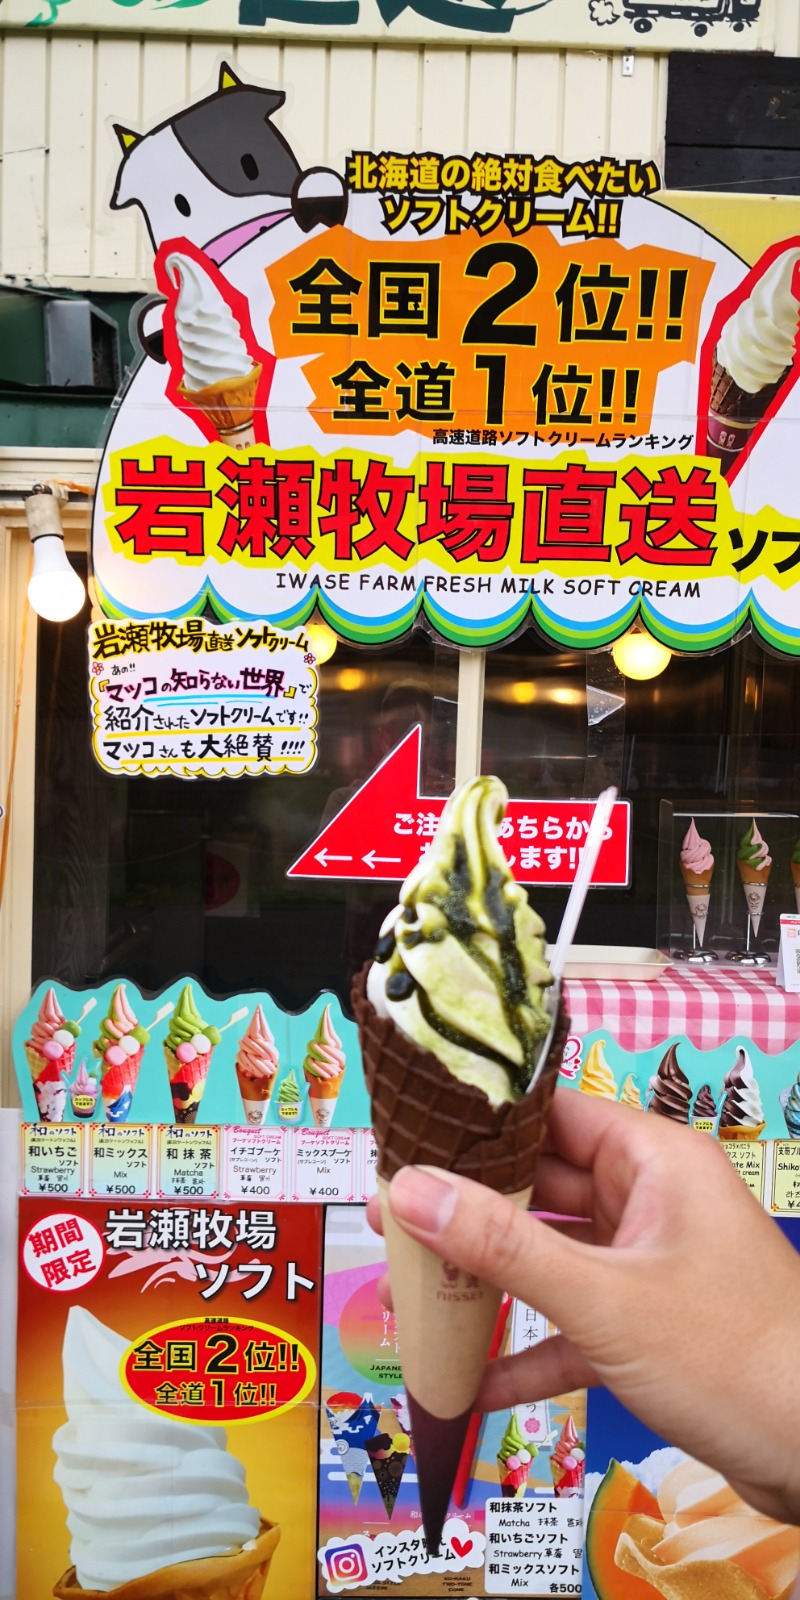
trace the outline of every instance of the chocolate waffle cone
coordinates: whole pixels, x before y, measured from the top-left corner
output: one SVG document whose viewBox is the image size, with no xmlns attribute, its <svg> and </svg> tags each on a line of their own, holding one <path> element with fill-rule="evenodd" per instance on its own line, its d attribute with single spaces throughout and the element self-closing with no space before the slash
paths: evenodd
<svg viewBox="0 0 800 1600">
<path fill-rule="evenodd" d="M 740 388 L 715 354 L 711 383 L 707 429 L 706 455 L 719 458 L 723 475 L 727 474 L 740 457 L 752 434 L 785 381 L 790 369 L 786 369 L 777 382 L 766 386 L 753 394 Z"/>
<path fill-rule="evenodd" d="M 84 1589 L 78 1581 L 74 1566 L 69 1568 L 53 1587 L 54 1600 L 261 1600 L 273 1555 L 280 1538 L 281 1528 L 263 1519 L 253 1544 L 232 1554 L 178 1562 L 103 1592 Z"/>
<path fill-rule="evenodd" d="M 378 1185 L 404 1381 L 411 1421 L 425 1535 L 431 1554 L 437 1553 L 463 1446 L 497 1319 L 502 1292 L 431 1253 L 397 1226 L 387 1203 L 389 1180 L 402 1166 L 413 1163 L 439 1167 L 478 1181 L 526 1207 L 531 1195 L 538 1152 L 570 1024 L 561 1000 L 552 1040 L 531 1093 L 495 1111 L 482 1091 L 455 1078 L 431 1052 L 422 1051 L 388 1019 L 380 1018 L 366 996 L 366 967 L 355 980 L 352 996 L 372 1109 L 372 1123 L 378 1151 Z"/>
</svg>

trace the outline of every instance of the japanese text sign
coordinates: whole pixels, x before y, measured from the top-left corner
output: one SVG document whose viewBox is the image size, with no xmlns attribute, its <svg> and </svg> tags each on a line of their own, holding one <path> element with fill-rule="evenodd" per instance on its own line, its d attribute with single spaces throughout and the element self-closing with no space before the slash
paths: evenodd
<svg viewBox="0 0 800 1600">
<path fill-rule="evenodd" d="M 663 197 L 653 163 L 604 157 L 568 162 L 545 151 L 501 153 L 353 151 L 342 173 L 300 168 L 269 119 L 282 97 L 240 82 L 225 67 L 217 93 L 146 136 L 126 135 L 114 202 L 142 208 L 156 249 L 155 274 L 164 302 L 145 338 L 148 350 L 116 413 L 101 466 L 93 533 L 94 591 L 109 615 L 180 617 L 210 606 L 222 620 L 263 618 L 288 630 L 303 624 L 316 606 L 342 636 L 363 644 L 401 637 L 417 620 L 460 647 L 496 645 L 530 622 L 563 647 L 599 648 L 626 631 L 637 615 L 667 645 L 687 652 L 714 649 L 751 624 L 776 650 L 800 651 L 794 588 L 800 565 L 800 522 L 789 441 L 800 415 L 796 357 L 800 215 L 783 209 L 771 222 L 773 242 L 749 267 L 717 236 L 680 213 L 680 197 Z M 260 160 L 243 151 L 260 174 L 257 191 L 242 195 L 194 168 L 190 214 L 175 214 L 174 191 L 190 175 L 192 130 L 209 123 L 232 162 L 256 106 L 261 114 Z"/>
<path fill-rule="evenodd" d="M 306 877 L 387 880 L 404 880 L 430 846 L 446 802 L 444 798 L 421 797 L 419 792 L 420 728 L 416 726 L 401 742 L 288 870 L 288 877 Z M 517 881 L 543 887 L 572 884 L 594 810 L 594 801 L 546 801 L 510 799 L 498 834 Z M 620 800 L 614 806 L 593 878 L 594 886 L 627 887 L 630 874 L 630 803 Z"/>
<path fill-rule="evenodd" d="M 316 759 L 317 679 L 309 643 L 301 629 L 289 634 L 262 622 L 245 626 L 213 626 L 200 617 L 179 623 L 165 619 L 137 622 L 100 622 L 89 629 L 90 693 L 94 721 L 93 748 L 100 765 L 110 773 L 202 777 L 308 771 Z"/>
</svg>

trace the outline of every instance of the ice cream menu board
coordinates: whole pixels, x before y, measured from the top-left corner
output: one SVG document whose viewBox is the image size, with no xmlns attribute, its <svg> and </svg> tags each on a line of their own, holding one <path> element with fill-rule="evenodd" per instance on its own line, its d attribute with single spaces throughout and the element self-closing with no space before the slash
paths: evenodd
<svg viewBox="0 0 800 1600">
<path fill-rule="evenodd" d="M 218 88 L 154 129 L 118 129 L 121 154 L 111 205 L 139 208 L 151 239 L 160 302 L 140 319 L 144 354 L 114 415 L 100 469 L 93 528 L 94 591 L 108 615 L 179 618 L 209 604 L 221 619 L 264 618 L 289 630 L 303 624 L 316 604 L 341 635 L 364 644 L 400 637 L 420 616 L 436 634 L 464 647 L 496 644 L 531 622 L 560 645 L 597 648 L 622 633 L 638 615 L 660 640 L 683 651 L 707 651 L 751 624 L 771 647 L 793 654 L 800 649 L 795 591 L 800 535 L 790 440 L 798 419 L 798 216 L 791 203 L 772 207 L 745 259 L 724 241 L 745 238 L 735 197 L 703 227 L 703 202 L 664 194 L 654 164 L 605 156 L 576 162 L 545 151 L 351 152 L 342 172 L 301 166 L 279 129 L 283 95 L 222 68 Z"/>
<path fill-rule="evenodd" d="M 13 1052 L 25 1119 L 32 1122 L 226 1124 L 355 1128 L 368 1125 L 368 1107 L 355 1028 L 333 995 L 322 995 L 301 1014 L 286 1014 L 267 993 L 252 993 L 221 1001 L 208 996 L 196 980 L 177 980 L 154 999 L 145 999 L 131 981 L 108 983 L 91 991 L 74 991 L 61 984 L 40 984 L 14 1027 Z"/>
</svg>

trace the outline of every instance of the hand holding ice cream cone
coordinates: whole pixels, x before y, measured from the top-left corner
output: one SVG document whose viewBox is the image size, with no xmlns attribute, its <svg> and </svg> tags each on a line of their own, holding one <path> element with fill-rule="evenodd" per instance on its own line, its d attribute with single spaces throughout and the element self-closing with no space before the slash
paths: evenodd
<svg viewBox="0 0 800 1600">
<path fill-rule="evenodd" d="M 445 1264 L 397 1225 L 387 1204 L 388 1181 L 407 1163 L 424 1163 L 468 1175 L 527 1206 L 540 1142 L 566 1036 L 566 1019 L 560 1009 L 555 1038 L 544 992 L 552 980 L 544 957 L 543 926 L 512 877 L 496 835 L 507 799 L 499 780 L 479 777 L 460 787 L 447 803 L 432 848 L 402 886 L 399 905 L 383 925 L 374 963 L 355 983 L 353 994 L 378 1150 L 378 1183 L 426 1536 L 431 1553 L 437 1552 L 451 1491 L 496 1323 L 501 1294 L 495 1287 Z"/>
</svg>

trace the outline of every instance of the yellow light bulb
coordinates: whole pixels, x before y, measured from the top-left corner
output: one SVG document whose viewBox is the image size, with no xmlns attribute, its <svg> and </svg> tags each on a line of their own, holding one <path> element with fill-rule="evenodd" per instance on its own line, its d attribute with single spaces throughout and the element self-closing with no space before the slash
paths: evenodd
<svg viewBox="0 0 800 1600">
<path fill-rule="evenodd" d="M 331 658 L 336 649 L 338 641 L 336 633 L 323 621 L 307 623 L 306 630 L 312 652 L 315 656 L 319 666 Z"/>
<path fill-rule="evenodd" d="M 646 680 L 657 676 L 664 671 L 671 659 L 671 651 L 644 631 L 632 630 L 621 637 L 612 645 L 612 655 L 615 663 L 624 676 L 638 680 Z"/>
</svg>

